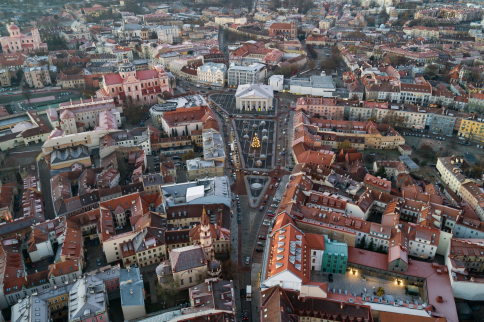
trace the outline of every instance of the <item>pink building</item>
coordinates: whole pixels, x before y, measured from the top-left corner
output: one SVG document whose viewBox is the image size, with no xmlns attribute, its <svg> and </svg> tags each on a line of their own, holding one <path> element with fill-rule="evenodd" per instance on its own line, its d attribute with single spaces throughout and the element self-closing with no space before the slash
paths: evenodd
<svg viewBox="0 0 484 322">
<path fill-rule="evenodd" d="M 296 110 L 303 110 L 304 112 L 312 117 L 319 115 L 320 118 L 331 120 L 343 120 L 344 116 L 344 111 L 345 107 L 343 102 L 337 100 L 332 98 L 312 97 L 305 96 L 307 97 L 301 97 L 297 100 L 296 105 Z"/>
<path fill-rule="evenodd" d="M 119 103 L 126 105 L 126 103 L 131 97 L 133 105 L 152 105 L 157 103 L 157 95 L 166 92 L 173 93 L 172 89 L 169 85 L 169 79 L 162 65 L 155 65 L 151 70 L 136 71 L 136 67 L 125 58 L 124 63 L 120 65 L 118 74 L 109 74 L 103 75 L 103 79 L 101 83 L 101 88 L 96 93 L 98 97 L 112 97 Z"/>
<path fill-rule="evenodd" d="M 21 33 L 19 27 L 12 23 L 8 28 L 10 36 L 0 37 L 0 42 L 4 53 L 30 52 L 34 52 L 38 51 L 47 52 L 47 44 L 41 42 L 40 35 L 38 29 L 36 28 L 31 29 L 31 34 L 25 34 Z"/>
</svg>

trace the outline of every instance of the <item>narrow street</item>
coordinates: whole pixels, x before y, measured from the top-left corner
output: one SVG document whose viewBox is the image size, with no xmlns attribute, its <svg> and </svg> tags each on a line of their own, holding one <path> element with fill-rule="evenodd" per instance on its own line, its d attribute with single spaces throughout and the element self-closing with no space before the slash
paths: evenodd
<svg viewBox="0 0 484 322">
<path fill-rule="evenodd" d="M 52 200 L 52 192 L 50 180 L 51 176 L 50 174 L 50 170 L 46 162 L 43 159 L 38 162 L 39 171 L 42 193 L 45 205 L 44 206 L 44 212 L 46 220 L 51 219 L 55 219 L 55 215 L 54 208 Z"/>
</svg>

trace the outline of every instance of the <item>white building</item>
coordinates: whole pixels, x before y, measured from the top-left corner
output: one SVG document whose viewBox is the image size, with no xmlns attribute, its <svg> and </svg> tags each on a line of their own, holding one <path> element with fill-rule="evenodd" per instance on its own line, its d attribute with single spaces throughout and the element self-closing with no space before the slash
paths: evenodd
<svg viewBox="0 0 484 322">
<path fill-rule="evenodd" d="M 336 90 L 335 84 L 330 76 L 311 76 L 308 78 L 295 78 L 290 81 L 290 93 L 298 95 L 309 95 L 327 97 L 333 97 Z"/>
<path fill-rule="evenodd" d="M 197 83 L 203 85 L 219 87 L 225 87 L 225 79 L 227 72 L 227 67 L 224 65 L 226 64 L 209 62 L 197 68 Z"/>
<path fill-rule="evenodd" d="M 50 76 L 50 71 L 48 66 L 37 66 L 35 67 L 25 67 L 24 70 L 25 79 L 29 86 L 35 88 L 42 88 L 46 86 L 50 86 L 52 84 Z"/>
<path fill-rule="evenodd" d="M 267 70 L 266 65 L 258 63 L 254 63 L 248 66 L 238 65 L 232 63 L 228 69 L 227 78 L 227 82 L 229 87 L 236 87 L 239 85 L 259 83 L 264 81 L 267 74 Z"/>
<path fill-rule="evenodd" d="M 230 183 L 227 176 L 218 177 L 199 179 L 194 181 L 170 185 L 166 185 L 161 188 L 163 197 L 163 202 L 164 212 L 167 212 L 170 207 L 185 205 L 198 205 L 222 203 L 231 208 L 231 196 Z"/>
<path fill-rule="evenodd" d="M 91 40 L 91 33 L 89 32 L 89 28 L 83 23 L 78 21 L 74 21 L 71 25 L 71 29 L 73 32 L 72 36 L 77 39 L 82 39 Z"/>
<path fill-rule="evenodd" d="M 113 35 L 121 40 L 127 41 L 136 40 L 136 39 L 141 40 L 141 34 L 142 26 L 138 24 L 125 24 L 123 19 L 122 25 L 118 28 L 112 31 Z"/>
<path fill-rule="evenodd" d="M 481 275 L 483 270 L 484 246 L 481 239 L 466 239 L 452 238 L 448 248 L 444 257 L 447 266 L 453 293 L 456 298 L 471 301 L 480 301 L 484 300 L 484 286 L 482 282 Z"/>
<path fill-rule="evenodd" d="M 436 168 L 441 176 L 443 182 L 455 193 L 459 193 L 459 192 L 463 183 L 470 182 L 470 179 L 466 179 L 462 173 L 462 170 L 456 165 L 463 164 L 463 158 L 455 157 L 439 157 L 437 163 Z"/>
<path fill-rule="evenodd" d="M 180 35 L 180 30 L 178 26 L 177 25 L 173 25 L 171 26 L 158 26 L 157 34 L 158 36 L 158 40 L 162 43 L 166 43 L 173 44 L 174 40 L 178 40 L 178 39 Z"/>
<path fill-rule="evenodd" d="M 219 16 L 221 17 L 215 17 L 215 24 L 220 25 L 230 23 L 243 25 L 247 23 L 247 19 L 246 17 L 242 17 L 236 18 L 238 17 L 223 16 Z"/>
<path fill-rule="evenodd" d="M 283 90 L 284 76 L 282 75 L 274 75 L 269 78 L 269 84 L 275 92 L 282 92 Z"/>
<path fill-rule="evenodd" d="M 274 95 L 272 87 L 268 85 L 260 84 L 245 84 L 238 86 L 235 96 L 236 100 L 236 109 L 240 110 L 249 111 L 268 111 L 273 109 L 273 105 Z"/>
</svg>

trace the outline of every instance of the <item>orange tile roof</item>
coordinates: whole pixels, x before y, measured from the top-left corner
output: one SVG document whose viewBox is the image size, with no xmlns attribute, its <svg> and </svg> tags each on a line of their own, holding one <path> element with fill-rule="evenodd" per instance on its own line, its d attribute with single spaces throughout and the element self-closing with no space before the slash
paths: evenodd
<svg viewBox="0 0 484 322">
<path fill-rule="evenodd" d="M 49 265 L 48 270 L 49 271 L 48 275 L 50 279 L 53 276 L 58 276 L 70 274 L 81 270 L 81 268 L 78 264 L 78 261 L 73 259 L 69 259 L 65 261 Z"/>
</svg>

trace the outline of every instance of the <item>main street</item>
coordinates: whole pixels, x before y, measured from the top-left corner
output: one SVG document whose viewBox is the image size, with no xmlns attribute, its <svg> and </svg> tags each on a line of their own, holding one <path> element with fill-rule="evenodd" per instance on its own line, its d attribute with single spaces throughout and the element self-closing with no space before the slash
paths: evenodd
<svg viewBox="0 0 484 322">
<path fill-rule="evenodd" d="M 238 153 L 234 152 L 234 165 L 230 167 L 231 161 L 230 154 L 232 149 L 226 144 L 226 165 L 225 174 L 230 178 L 232 185 L 233 202 L 232 206 L 233 214 L 231 220 L 231 239 L 232 245 L 231 256 L 237 268 L 234 280 L 236 287 L 236 301 L 238 317 L 242 319 L 242 314 L 246 309 L 250 321 L 259 321 L 260 291 L 258 283 L 262 260 L 262 252 L 257 252 L 256 248 L 262 249 L 261 243 L 265 243 L 266 239 L 260 239 L 259 236 L 267 236 L 270 227 L 263 224 L 264 219 L 273 219 L 266 214 L 268 210 L 276 211 L 276 207 L 270 207 L 276 194 L 281 198 L 288 180 L 289 168 L 293 165 L 291 152 L 292 136 L 292 125 L 294 113 L 290 108 L 294 106 L 294 98 L 290 96 L 279 99 L 277 114 L 272 120 L 276 122 L 276 144 L 273 144 L 274 150 L 275 164 L 271 165 L 272 169 L 261 169 L 260 172 L 267 172 L 271 185 L 279 184 L 279 188 L 274 187 L 263 192 L 262 195 L 268 195 L 269 199 L 263 210 L 259 211 L 259 206 L 251 208 L 248 201 L 249 197 L 244 179 L 246 170 L 240 161 L 242 151 L 238 148 Z M 236 129 L 233 131 L 235 138 L 231 134 L 233 126 L 238 123 L 233 120 L 253 120 L 253 114 L 244 115 L 240 118 L 228 116 L 224 118 L 224 111 L 215 104 L 211 103 L 214 110 L 226 143 L 231 143 L 235 140 L 240 143 Z M 245 289 L 247 285 L 252 285 L 252 300 L 248 301 L 240 295 L 240 290 Z M 238 203 L 236 197 L 238 195 L 240 203 L 241 223 L 237 223 L 237 209 Z M 207 96 L 217 93 L 211 91 Z M 245 264 L 248 257 L 250 264 Z M 234 181 L 233 173 L 237 174 Z M 281 149 L 276 149 L 278 144 Z M 238 167 L 241 171 L 235 171 Z M 284 150 L 285 155 L 281 155 Z"/>
</svg>

